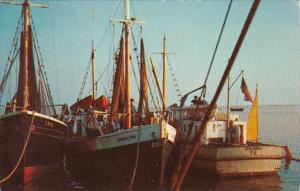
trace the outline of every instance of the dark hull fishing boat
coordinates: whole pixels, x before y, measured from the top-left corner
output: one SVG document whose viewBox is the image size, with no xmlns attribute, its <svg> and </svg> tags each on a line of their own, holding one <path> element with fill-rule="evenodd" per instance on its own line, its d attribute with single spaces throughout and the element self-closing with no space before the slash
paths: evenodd
<svg viewBox="0 0 300 191">
<path fill-rule="evenodd" d="M 19 70 L 17 90 L 14 96 L 5 106 L 5 113 L 0 116 L 0 187 L 4 190 L 23 190 L 26 184 L 47 173 L 55 171 L 62 166 L 64 149 L 66 141 L 68 129 L 67 125 L 59 119 L 54 107 L 51 97 L 49 87 L 45 79 L 45 73 L 43 70 L 41 61 L 39 56 L 34 57 L 34 53 L 38 54 L 35 36 L 32 31 L 32 27 L 31 16 L 29 6 L 46 7 L 43 5 L 30 4 L 27 0 L 21 4 L 23 6 L 21 19 L 23 19 L 23 28 L 20 21 L 17 30 L 22 28 L 20 42 L 20 46 L 19 50 L 15 51 L 14 59 L 19 53 Z M 1 99 L 4 92 L 3 90 L 14 62 L 15 61 L 11 61 L 8 69 L 5 73 L 1 85 Z M 37 83 L 36 71 L 33 58 L 37 58 L 39 83 Z M 19 42 L 14 40 L 16 47 Z M 64 115 L 60 115 L 61 119 Z"/>
<path fill-rule="evenodd" d="M 148 188 L 158 188 L 163 185 L 164 180 L 166 177 L 168 162 L 173 148 L 175 131 L 172 126 L 168 125 L 165 123 L 157 123 L 159 124 L 144 125 L 141 127 L 133 127 L 128 130 L 123 130 L 94 138 L 83 139 L 79 141 L 80 147 L 77 152 L 69 155 L 68 162 L 68 166 L 72 173 L 77 177 L 82 177 L 87 178 L 88 182 L 93 182 L 99 187 L 107 189 L 110 188 L 118 189 L 133 188 L 141 188 L 145 186 Z"/>
<path fill-rule="evenodd" d="M 111 103 L 103 96 L 97 99 L 95 93 L 95 81 L 93 78 L 93 95 L 78 101 L 70 108 L 73 114 L 75 134 L 70 142 L 70 148 L 67 158 L 69 170 L 77 177 L 88 177 L 87 181 L 91 181 L 97 185 L 96 188 L 111 189 L 156 188 L 163 187 L 176 134 L 176 129 L 167 123 L 163 112 L 160 117 L 156 116 L 154 112 L 150 112 L 148 102 L 146 64 L 145 60 L 143 39 L 141 40 L 140 69 L 140 93 L 138 109 L 134 109 L 130 95 L 130 54 L 129 49 L 130 29 L 130 25 L 137 21 L 129 17 L 129 4 L 127 0 L 125 2 L 125 20 L 117 20 L 123 24 L 123 28 L 120 43 L 120 47 L 117 55 L 113 86 L 113 93 Z M 95 57 L 93 48 L 91 59 L 92 67 L 94 70 Z"/>
</svg>

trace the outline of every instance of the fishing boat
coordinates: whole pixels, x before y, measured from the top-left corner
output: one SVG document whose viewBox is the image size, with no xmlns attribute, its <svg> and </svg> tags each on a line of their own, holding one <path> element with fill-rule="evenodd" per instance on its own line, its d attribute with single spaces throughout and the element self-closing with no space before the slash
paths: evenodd
<svg viewBox="0 0 300 191">
<path fill-rule="evenodd" d="M 218 176 L 225 177 L 243 176 L 266 175 L 277 174 L 281 167 L 282 160 L 286 158 L 285 150 L 282 146 L 258 143 L 258 97 L 257 92 L 251 109 L 248 115 L 248 121 L 244 121 L 240 120 L 240 116 L 236 113 L 221 112 L 219 109 L 215 108 L 213 114 L 207 124 L 201 141 L 202 143 L 194 159 L 191 167 L 193 171 L 200 172 L 207 172 Z M 179 108 L 172 108 L 173 116 L 174 120 L 179 121 L 181 129 L 181 141 L 186 142 L 182 152 L 187 153 L 192 147 L 194 143 L 194 137 L 199 130 L 204 116 L 209 104 L 197 105 L 198 101 L 193 101 L 191 106 Z"/>
<path fill-rule="evenodd" d="M 24 3 L 12 2 L 5 2 L 1 1 L 1 3 L 14 4 L 22 6 L 22 13 L 17 28 L 15 37 L 13 41 L 13 46 L 12 55 L 9 59 L 7 67 L 4 73 L 0 88 L 1 99 L 5 93 L 4 89 L 10 75 L 14 69 L 13 67 L 19 68 L 19 73 L 17 79 L 16 92 L 10 100 L 5 105 L 4 114 L 0 115 L 0 187 L 4 190 L 24 190 L 24 185 L 44 174 L 55 171 L 63 165 L 63 154 L 68 132 L 68 125 L 61 120 L 64 116 L 57 113 L 54 105 L 51 96 L 39 50 L 31 16 L 30 6 L 35 7 L 46 8 L 46 5 L 40 5 L 31 3 L 25 0 Z M 19 66 L 15 65 L 19 56 Z"/>
<path fill-rule="evenodd" d="M 97 99 L 94 74 L 95 70 L 95 53 L 94 42 L 91 55 L 92 73 L 92 95 L 79 100 L 71 106 L 73 117 L 71 124 L 74 130 L 74 134 L 70 141 L 70 145 L 69 152 L 67 156 L 68 168 L 74 176 L 78 177 L 84 180 L 95 182 L 102 188 L 109 189 L 121 189 L 146 188 L 158 188 L 163 186 L 169 159 L 174 143 L 177 130 L 166 121 L 164 113 L 158 114 L 150 111 L 148 100 L 148 86 L 146 64 L 143 39 L 141 39 L 140 48 L 140 74 L 139 101 L 137 109 L 134 108 L 131 97 L 130 82 L 130 50 L 129 46 L 130 36 L 130 26 L 134 23 L 139 22 L 134 18 L 130 18 L 129 11 L 129 1 L 125 0 L 124 3 L 125 16 L 123 20 L 117 20 L 123 27 L 116 58 L 116 63 L 113 82 L 113 89 L 111 101 L 105 96 L 101 96 Z"/>
</svg>

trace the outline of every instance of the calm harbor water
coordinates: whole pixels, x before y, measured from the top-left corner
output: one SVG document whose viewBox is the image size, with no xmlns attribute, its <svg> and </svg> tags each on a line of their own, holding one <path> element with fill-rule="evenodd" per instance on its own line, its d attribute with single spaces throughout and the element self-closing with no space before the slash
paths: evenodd
<svg viewBox="0 0 300 191">
<path fill-rule="evenodd" d="M 291 162 L 288 169 L 284 169 L 284 160 L 282 163 L 282 167 L 278 175 L 255 177 L 222 178 L 218 178 L 213 176 L 203 175 L 191 172 L 186 179 L 182 190 L 213 191 L 222 191 L 247 190 L 252 191 L 256 190 L 267 191 L 300 191 L 300 163 L 296 162 Z M 277 105 L 275 106 L 260 106 L 259 135 L 260 142 L 274 144 L 289 146 L 293 156 L 300 158 L 300 105 L 284 105 L 286 106 Z M 71 175 L 65 170 L 64 171 L 53 173 L 39 179 L 25 186 L 25 190 L 67 190 L 71 191 L 80 190 L 107 190 L 107 188 L 104 189 L 95 183 L 86 183 L 73 179 Z M 247 118 L 249 107 L 246 107 L 244 111 L 239 113 L 242 120 Z M 125 187 L 124 190 L 128 190 Z"/>
</svg>

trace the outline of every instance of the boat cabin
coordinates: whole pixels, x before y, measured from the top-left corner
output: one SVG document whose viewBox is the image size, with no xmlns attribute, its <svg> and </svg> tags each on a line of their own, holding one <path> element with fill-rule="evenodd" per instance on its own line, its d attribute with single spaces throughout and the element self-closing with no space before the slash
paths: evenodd
<svg viewBox="0 0 300 191">
<path fill-rule="evenodd" d="M 223 144 L 227 143 L 232 144 L 246 144 L 247 140 L 247 122 L 243 121 L 240 121 L 238 114 L 230 114 L 229 125 L 228 127 L 227 122 L 227 114 L 223 113 L 216 109 L 213 113 L 210 120 L 207 125 L 201 142 L 207 145 L 212 144 Z M 205 106 L 200 106 L 200 107 L 195 115 L 196 108 L 193 106 L 181 108 L 171 108 L 170 115 L 170 119 L 178 121 L 180 123 L 181 135 L 182 140 L 186 139 L 189 131 L 190 126 L 194 117 L 194 121 L 190 136 L 189 141 L 192 141 L 196 134 L 200 129 L 203 118 L 206 111 Z"/>
</svg>

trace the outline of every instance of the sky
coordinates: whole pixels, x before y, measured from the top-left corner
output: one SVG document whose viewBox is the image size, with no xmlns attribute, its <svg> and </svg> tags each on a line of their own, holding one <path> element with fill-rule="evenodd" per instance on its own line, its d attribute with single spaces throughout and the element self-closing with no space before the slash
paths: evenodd
<svg viewBox="0 0 300 191">
<path fill-rule="evenodd" d="M 33 2 L 47 4 L 52 8 L 48 9 L 31 8 L 38 39 L 54 102 L 71 104 L 76 101 L 89 60 L 93 36 L 94 36 L 97 48 L 96 55 L 96 75 L 99 80 L 98 85 L 97 95 L 109 93 L 112 76 L 112 53 L 118 44 L 121 28 L 121 24 L 109 22 L 111 18 L 123 19 L 123 1 L 116 0 L 90 1 L 34 1 Z M 167 104 L 179 103 L 175 85 L 177 83 L 182 95 L 202 85 L 204 81 L 225 15 L 229 2 L 228 0 L 136 0 L 130 2 L 130 10 L 131 16 L 145 22 L 142 34 L 139 30 L 140 24 L 134 24 L 133 31 L 137 45 L 142 35 L 144 39 L 147 59 L 151 56 L 154 61 L 160 77 L 162 73 L 162 56 L 154 53 L 162 51 L 163 34 L 166 33 L 167 43 L 167 50 L 176 54 L 168 56 L 167 95 Z M 242 70 L 250 92 L 254 98 L 256 84 L 258 84 L 259 98 L 259 105 L 300 104 L 300 13 L 296 1 L 290 0 L 262 0 L 232 69 L 231 74 L 231 79 L 235 78 Z M 253 0 L 234 0 L 229 15 L 215 60 L 207 84 L 207 101 L 211 101 L 239 35 Z M 6 64 L 18 19 L 22 7 L 0 4 L 0 72 L 1 78 Z M 231 91 L 232 104 L 250 104 L 243 101 L 243 96 L 240 92 L 240 79 L 233 87 Z M 134 75 L 131 73 L 133 97 L 137 101 L 137 91 Z M 217 104 L 226 105 L 226 92 L 224 89 Z M 89 94 L 91 89 L 89 75 L 83 95 Z M 93 32 L 93 8 L 95 12 L 95 36 Z M 136 59 L 134 49 L 132 55 L 132 60 Z M 133 49 L 134 44 L 130 44 Z"/>
</svg>

